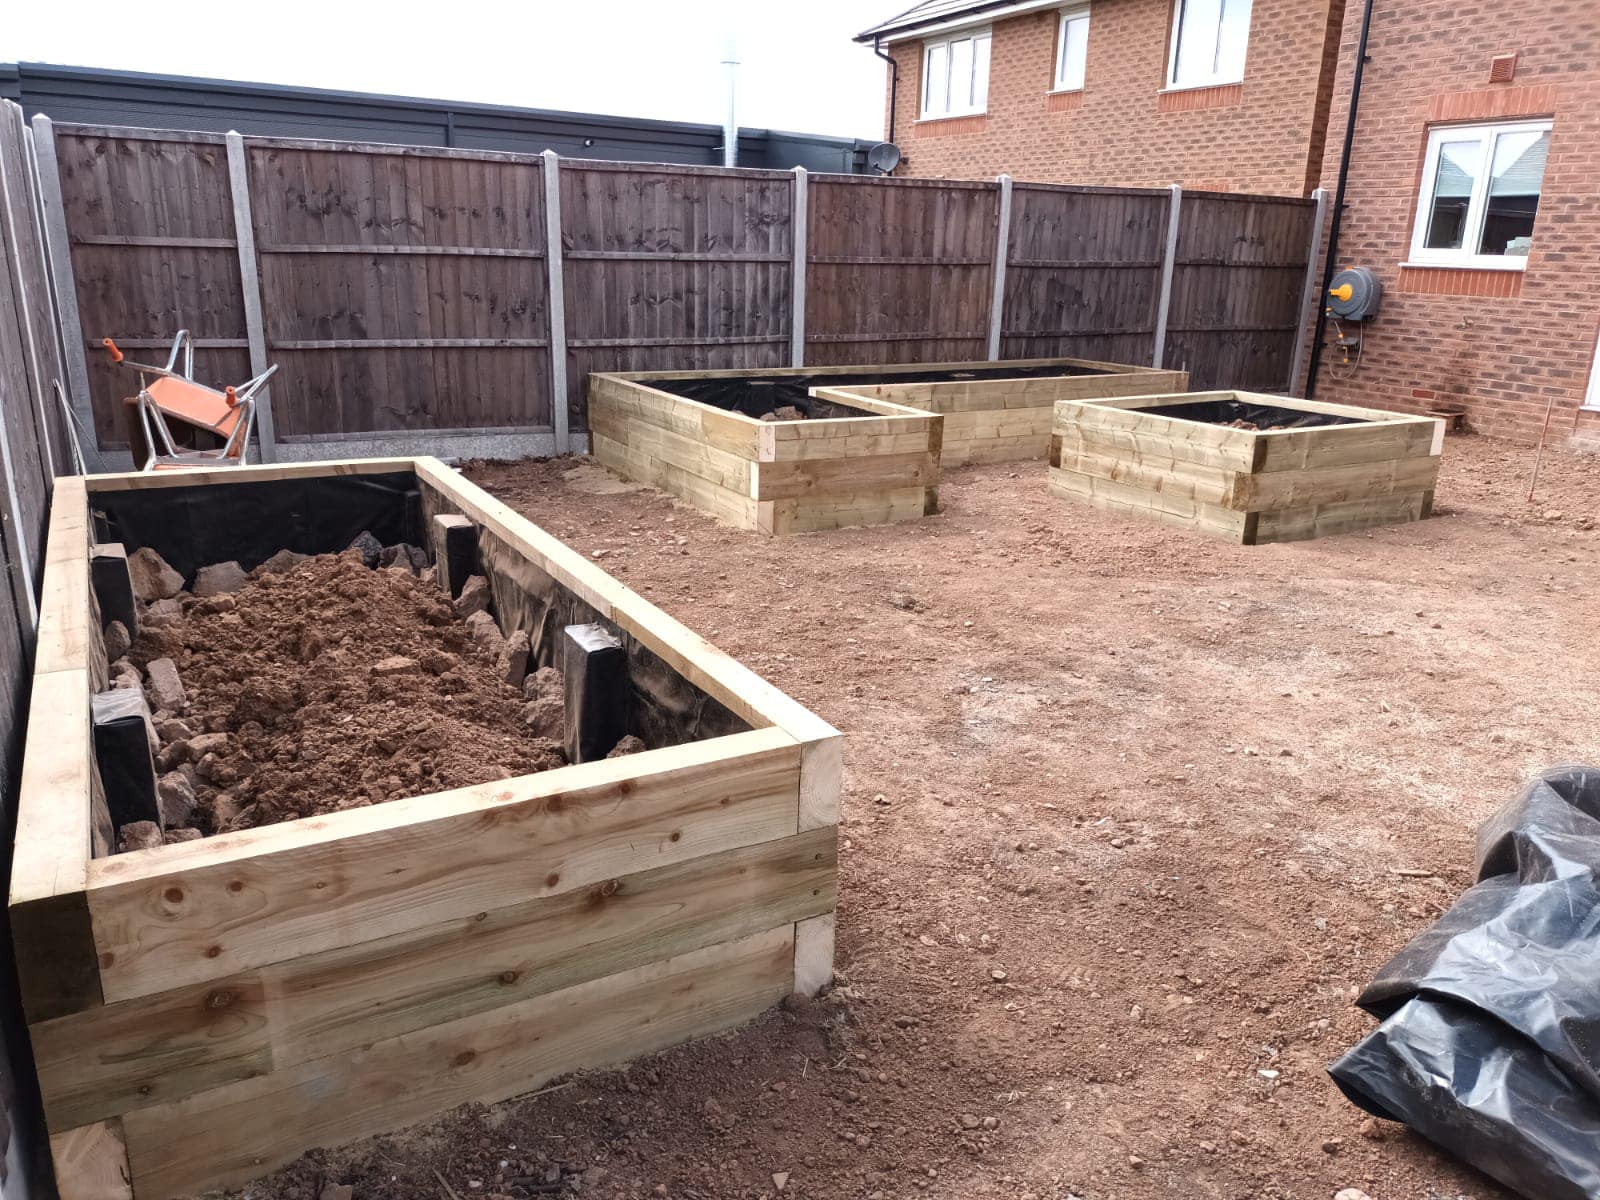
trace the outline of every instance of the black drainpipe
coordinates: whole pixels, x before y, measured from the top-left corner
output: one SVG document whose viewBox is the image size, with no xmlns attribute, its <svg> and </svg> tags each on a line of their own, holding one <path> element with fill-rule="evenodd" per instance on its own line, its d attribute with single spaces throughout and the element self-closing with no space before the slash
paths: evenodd
<svg viewBox="0 0 1600 1200">
<path fill-rule="evenodd" d="M 1311 350 L 1305 396 L 1308 400 L 1314 395 L 1327 325 L 1327 294 L 1337 267 L 1339 244 L 1346 199 L 1348 175 L 1365 66 L 1368 60 L 1367 50 L 1373 10 L 1373 0 L 1365 0 L 1344 143 L 1338 177 L 1324 273 L 1318 297 L 1318 314 L 1315 336 Z"/>
<path fill-rule="evenodd" d="M 881 49 L 881 38 L 875 37 L 873 47 L 873 53 L 889 64 L 891 75 L 889 117 L 886 141 L 894 143 L 898 80 L 898 65 L 895 58 Z"/>
</svg>

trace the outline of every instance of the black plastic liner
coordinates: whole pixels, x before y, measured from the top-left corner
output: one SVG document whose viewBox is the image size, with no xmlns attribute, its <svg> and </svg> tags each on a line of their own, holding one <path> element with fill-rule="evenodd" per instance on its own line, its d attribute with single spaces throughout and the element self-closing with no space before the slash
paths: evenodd
<svg viewBox="0 0 1600 1200">
<path fill-rule="evenodd" d="M 386 545 L 402 542 L 423 546 L 420 503 L 415 474 L 407 471 L 359 475 L 335 475 L 206 486 L 155 487 L 90 493 L 90 502 L 97 519 L 97 541 L 122 542 L 130 553 L 145 546 L 154 549 L 191 584 L 200 566 L 236 559 L 246 571 L 285 548 L 305 555 L 343 551 L 365 529 Z"/>
<path fill-rule="evenodd" d="M 1138 412 L 1216 425 L 1230 425 L 1235 422 L 1247 422 L 1260 431 L 1286 429 L 1321 427 L 1362 423 L 1361 419 L 1236 400 L 1207 400 L 1138 408 Z"/>
<path fill-rule="evenodd" d="M 647 386 L 748 416 L 757 418 L 782 406 L 796 407 L 810 419 L 868 416 L 872 413 L 813 398 L 807 395 L 810 388 L 864 386 L 883 384 L 1077 376 L 1104 373 L 1088 368 L 1063 365 L 1044 367 L 1009 367 L 999 366 L 958 370 L 886 371 L 880 374 L 825 372 L 810 374 L 651 380 L 642 380 Z"/>
<path fill-rule="evenodd" d="M 1574 766 L 1550 770 L 1479 829 L 1478 880 L 1439 921 L 1383 967 L 1358 1002 L 1383 1023 L 1329 1069 L 1350 1100 L 1378 1116 L 1403 1123 L 1531 1200 L 1592 1200 L 1600 1196 L 1600 846 L 1600 767 Z"/>
<path fill-rule="evenodd" d="M 334 475 L 212 486 L 173 486 L 90 493 L 100 541 L 121 541 L 130 553 L 146 545 L 154 549 L 191 584 L 199 567 L 235 559 L 247 571 L 284 548 L 309 555 L 342 551 L 365 529 L 385 545 L 404 542 L 428 549 L 427 524 L 435 513 L 457 511 L 431 487 L 424 490 L 413 472 L 403 471 L 363 475 Z M 601 615 L 539 566 L 487 530 L 479 529 L 480 568 L 489 580 L 496 617 L 505 633 L 529 631 L 533 666 L 559 665 L 554 654 L 564 627 L 598 621 Z M 628 635 L 620 635 L 628 653 L 626 729 L 652 749 L 748 730 L 751 726 Z"/>
</svg>

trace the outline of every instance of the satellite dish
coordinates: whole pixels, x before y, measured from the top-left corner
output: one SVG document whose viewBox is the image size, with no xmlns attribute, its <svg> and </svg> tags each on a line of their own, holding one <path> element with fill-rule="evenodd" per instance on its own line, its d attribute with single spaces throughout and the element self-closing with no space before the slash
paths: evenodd
<svg viewBox="0 0 1600 1200">
<path fill-rule="evenodd" d="M 899 164 L 902 157 L 900 149 L 893 143 L 885 142 L 873 146 L 867 153 L 867 164 L 873 171 L 883 175 L 890 174 Z"/>
</svg>

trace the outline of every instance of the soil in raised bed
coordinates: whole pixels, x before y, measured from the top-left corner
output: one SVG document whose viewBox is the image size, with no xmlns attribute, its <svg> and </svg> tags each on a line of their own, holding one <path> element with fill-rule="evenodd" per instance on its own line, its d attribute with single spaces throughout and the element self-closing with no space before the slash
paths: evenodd
<svg viewBox="0 0 1600 1200">
<path fill-rule="evenodd" d="M 153 658 L 170 657 L 176 663 L 187 694 L 187 707 L 155 722 L 163 740 L 157 768 L 185 773 L 200 801 L 192 824 L 207 834 L 254 827 L 540 771 L 565 764 L 556 742 L 531 736 L 520 720 L 525 701 L 519 688 L 507 683 L 492 651 L 480 648 L 437 585 L 404 568 L 370 569 L 356 550 L 310 557 L 281 575 L 261 570 L 232 594 L 181 600 L 181 615 L 145 620 L 130 656 L 141 667 Z M 187 734 L 225 733 L 223 746 L 200 753 Z"/>
</svg>

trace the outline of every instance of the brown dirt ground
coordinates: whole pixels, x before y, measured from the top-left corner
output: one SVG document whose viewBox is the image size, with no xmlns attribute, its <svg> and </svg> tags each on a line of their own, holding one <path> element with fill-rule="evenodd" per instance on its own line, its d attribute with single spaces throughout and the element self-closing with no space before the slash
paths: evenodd
<svg viewBox="0 0 1600 1200">
<path fill-rule="evenodd" d="M 1600 670 L 1600 594 L 1595 587 L 1600 458 L 1549 454 L 1539 504 L 1523 503 L 1531 451 L 1478 437 L 1449 439 L 1436 520 L 1299 544 L 1241 549 L 1052 499 L 1038 468 L 981 467 L 946 474 L 943 515 L 917 523 L 771 540 L 731 530 L 649 491 L 620 489 L 578 460 L 476 465 L 468 473 L 843 729 L 847 737 L 837 988 L 831 1001 L 492 1109 L 466 1108 L 404 1134 L 301 1160 L 248 1195 L 307 1200 L 327 1181 L 353 1183 L 355 1198 L 548 1195 L 547 1176 L 588 1170 L 580 1194 L 597 1196 L 770 1197 L 773 1172 L 790 1172 L 785 1197 L 1323 1200 L 1352 1185 L 1380 1200 L 1504 1197 L 1504 1192 L 1395 1125 L 1361 1136 L 1362 1117 L 1329 1083 L 1323 1068 L 1373 1024 L 1350 1000 L 1377 967 L 1470 884 L 1474 827 L 1540 768 L 1596 754 L 1600 708 L 1584 681 Z"/>
<path fill-rule="evenodd" d="M 471 643 L 468 629 L 436 586 L 403 569 L 369 570 L 357 551 L 311 557 L 283 574 L 261 573 L 229 596 L 186 600 L 182 617 L 143 626 L 132 656 L 139 663 L 165 654 L 175 659 L 189 697 L 181 719 L 194 730 L 228 733 L 227 747 L 196 770 L 179 756 L 200 797 L 199 825 L 208 833 L 247 828 L 529 773 L 565 764 L 554 744 L 528 737 L 520 722 L 522 695 L 498 676 L 493 656 Z M 411 659 L 412 667 L 402 674 L 377 674 L 374 665 L 398 657 Z"/>
</svg>

